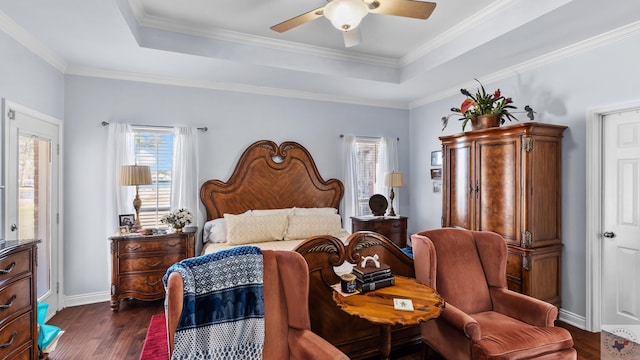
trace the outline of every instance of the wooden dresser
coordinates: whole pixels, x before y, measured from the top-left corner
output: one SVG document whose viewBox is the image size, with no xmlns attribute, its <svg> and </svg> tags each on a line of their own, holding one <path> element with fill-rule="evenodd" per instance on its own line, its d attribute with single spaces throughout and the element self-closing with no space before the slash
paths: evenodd
<svg viewBox="0 0 640 360">
<path fill-rule="evenodd" d="M 360 217 L 351 217 L 352 221 L 352 232 L 361 231 L 372 231 L 380 234 L 386 237 L 401 248 L 407 247 L 407 217 L 401 216 L 391 217 L 377 216 L 362 216 Z"/>
<path fill-rule="evenodd" d="M 562 171 L 561 160 L 562 134 L 567 127 L 533 122 L 517 124 L 441 137 L 444 163 L 443 176 L 443 210 L 442 225 L 446 227 L 460 227 L 472 230 L 492 231 L 501 234 L 506 240 L 508 247 L 507 280 L 509 289 L 547 301 L 560 307 L 561 251 L 561 205 Z"/>
<path fill-rule="evenodd" d="M 131 298 L 142 300 L 157 300 L 166 296 L 162 279 L 168 267 L 181 260 L 195 256 L 195 233 L 175 233 L 173 234 L 145 236 L 115 236 L 110 238 L 111 244 L 112 268 L 111 299 L 110 306 L 113 311 L 119 311 L 120 299 Z"/>
<path fill-rule="evenodd" d="M 0 245 L 0 359 L 22 359 L 26 360 L 38 358 L 37 337 L 37 296 L 36 289 L 37 241 L 14 241 L 10 240 Z"/>
</svg>

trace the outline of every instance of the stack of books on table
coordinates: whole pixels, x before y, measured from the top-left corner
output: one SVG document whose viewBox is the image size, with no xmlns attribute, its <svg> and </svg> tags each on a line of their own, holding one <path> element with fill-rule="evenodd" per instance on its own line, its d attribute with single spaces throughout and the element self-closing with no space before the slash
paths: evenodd
<svg viewBox="0 0 640 360">
<path fill-rule="evenodd" d="M 371 265 L 369 265 L 364 268 L 356 265 L 351 272 L 356 276 L 356 287 L 361 293 L 365 293 L 371 291 L 393 285 L 395 284 L 395 279 L 391 271 L 390 267 L 386 264 L 381 263 L 379 268 Z"/>
</svg>

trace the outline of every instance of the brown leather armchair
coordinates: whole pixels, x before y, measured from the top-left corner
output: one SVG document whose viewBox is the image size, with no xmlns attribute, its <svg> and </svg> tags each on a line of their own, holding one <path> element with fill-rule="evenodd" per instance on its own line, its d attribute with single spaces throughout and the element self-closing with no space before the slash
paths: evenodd
<svg viewBox="0 0 640 360">
<path fill-rule="evenodd" d="M 309 279 L 307 263 L 301 255 L 292 251 L 263 250 L 263 282 L 265 335 L 262 359 L 349 359 L 330 343 L 311 331 L 308 307 Z M 183 305 L 183 279 L 179 273 L 173 272 L 169 277 L 167 283 L 166 313 L 169 344 L 169 353 L 173 353 L 174 338 Z"/>
<path fill-rule="evenodd" d="M 507 250 L 505 240 L 495 233 L 446 228 L 421 232 L 411 236 L 416 277 L 419 281 L 435 288 L 446 301 L 446 306 L 440 317 L 421 324 L 422 338 L 430 347 L 449 360 L 460 359 L 577 359 L 571 335 L 566 329 L 553 326 L 559 310 L 549 303 L 506 289 L 506 262 Z"/>
</svg>

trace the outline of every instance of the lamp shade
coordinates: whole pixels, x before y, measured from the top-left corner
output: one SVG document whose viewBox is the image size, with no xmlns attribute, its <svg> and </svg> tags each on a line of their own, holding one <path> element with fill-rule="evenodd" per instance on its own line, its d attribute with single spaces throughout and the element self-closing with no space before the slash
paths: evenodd
<svg viewBox="0 0 640 360">
<path fill-rule="evenodd" d="M 399 172 L 390 172 L 392 173 L 387 173 L 385 176 L 385 180 L 384 182 L 385 186 L 393 188 L 404 187 L 403 174 Z"/>
<path fill-rule="evenodd" d="M 141 165 L 123 165 L 120 170 L 120 185 L 125 186 L 144 185 L 148 185 L 152 183 L 150 167 Z"/>
<path fill-rule="evenodd" d="M 338 29 L 344 31 L 350 30 L 356 28 L 364 17 L 368 14 L 369 8 L 362 0 L 332 0 L 325 6 L 323 11 L 326 18 L 330 20 L 333 26 Z"/>
</svg>

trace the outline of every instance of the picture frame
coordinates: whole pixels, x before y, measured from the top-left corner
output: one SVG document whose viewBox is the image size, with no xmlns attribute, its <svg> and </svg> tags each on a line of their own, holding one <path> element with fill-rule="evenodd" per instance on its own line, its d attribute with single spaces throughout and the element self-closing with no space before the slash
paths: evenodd
<svg viewBox="0 0 640 360">
<path fill-rule="evenodd" d="M 134 214 L 122 214 L 120 215 L 119 216 L 119 227 L 126 226 L 130 232 L 135 223 L 135 219 Z"/>
<path fill-rule="evenodd" d="M 442 189 L 442 185 L 441 182 L 433 182 L 433 193 L 441 193 Z"/>
<path fill-rule="evenodd" d="M 430 171 L 431 175 L 431 179 L 435 180 L 439 180 L 442 179 L 442 169 L 440 168 L 432 168 Z"/>
<path fill-rule="evenodd" d="M 128 226 L 124 225 L 118 227 L 118 234 L 122 236 L 123 235 L 128 235 L 130 233 L 129 228 Z"/>
<path fill-rule="evenodd" d="M 432 151 L 431 154 L 431 166 L 437 167 L 441 167 L 442 165 L 442 154 L 443 156 L 442 150 L 437 150 L 439 151 Z"/>
</svg>

